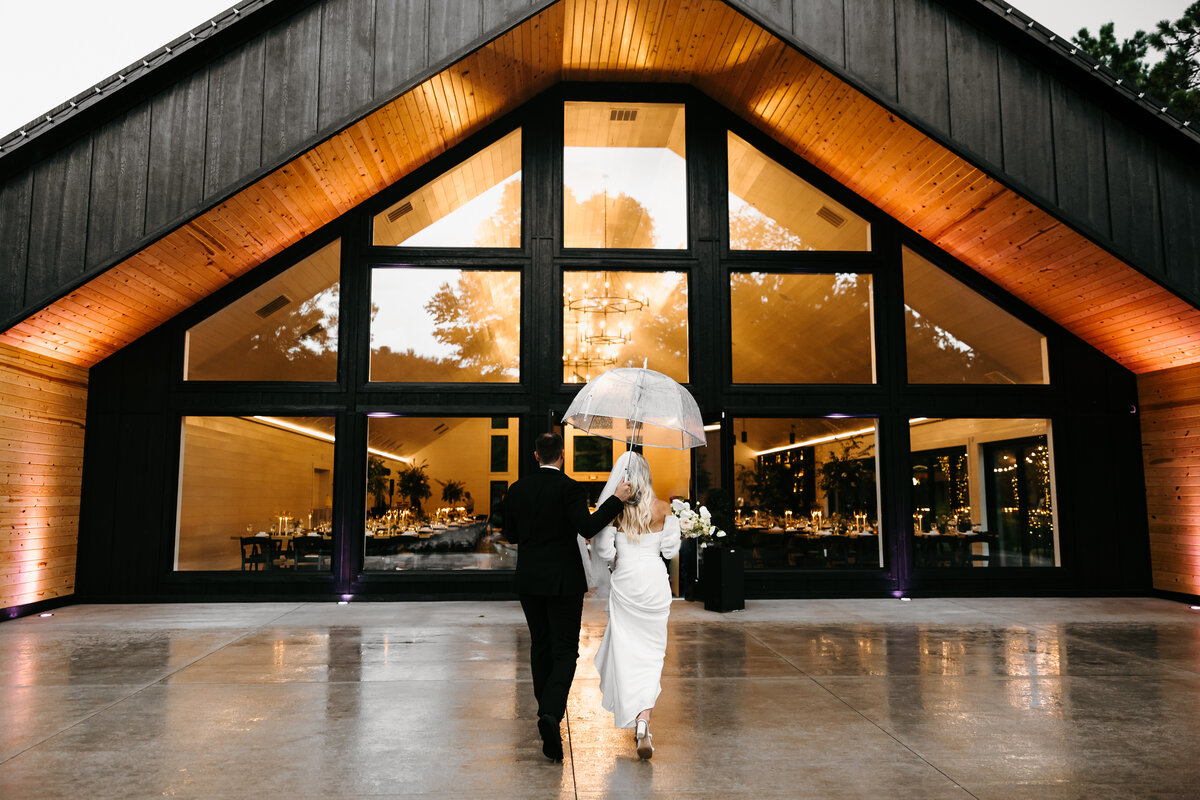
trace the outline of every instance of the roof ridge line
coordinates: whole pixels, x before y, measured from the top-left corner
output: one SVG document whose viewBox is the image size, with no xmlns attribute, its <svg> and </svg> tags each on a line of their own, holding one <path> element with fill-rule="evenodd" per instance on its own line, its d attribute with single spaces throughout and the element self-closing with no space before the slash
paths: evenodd
<svg viewBox="0 0 1200 800">
<path fill-rule="evenodd" d="M 0 136 L 0 159 L 81 112 L 94 106 L 103 99 L 112 96 L 114 90 L 119 91 L 212 38 L 218 33 L 228 30 L 232 25 L 267 6 L 273 4 L 277 0 L 242 0 L 224 11 L 184 33 L 113 74 L 94 83 L 92 87 L 53 107 L 49 111 L 8 133 Z"/>
<path fill-rule="evenodd" d="M 1182 115 L 1174 108 L 1099 62 L 1071 39 L 1056 32 L 1022 11 L 1006 0 L 976 0 L 977 4 L 1006 19 L 1013 28 L 1023 31 L 1025 35 L 1046 49 L 1053 52 L 1070 62 L 1077 62 L 1077 68 L 1090 75 L 1093 79 L 1128 100 L 1140 105 L 1148 112 L 1177 131 L 1189 136 L 1195 142 L 1200 143 L 1200 131 L 1190 123 L 1194 121 Z"/>
</svg>

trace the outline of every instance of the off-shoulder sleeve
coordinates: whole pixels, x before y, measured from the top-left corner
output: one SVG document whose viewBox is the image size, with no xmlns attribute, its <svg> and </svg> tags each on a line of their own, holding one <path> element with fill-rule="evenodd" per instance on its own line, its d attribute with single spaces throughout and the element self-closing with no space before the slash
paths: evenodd
<svg viewBox="0 0 1200 800">
<path fill-rule="evenodd" d="M 678 518 L 673 515 L 668 515 L 664 521 L 660 549 L 662 557 L 666 559 L 670 559 L 676 556 L 680 550 L 681 536 Z"/>
<path fill-rule="evenodd" d="M 616 555 L 615 537 L 616 531 L 615 526 L 609 525 L 601 529 L 599 533 L 591 540 L 594 551 L 601 559 L 607 562 L 612 562 Z"/>
</svg>

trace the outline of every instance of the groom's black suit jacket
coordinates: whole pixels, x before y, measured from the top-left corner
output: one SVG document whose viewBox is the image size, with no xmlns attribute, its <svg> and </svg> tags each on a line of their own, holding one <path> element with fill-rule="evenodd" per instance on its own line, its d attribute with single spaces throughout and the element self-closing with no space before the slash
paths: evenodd
<svg viewBox="0 0 1200 800">
<path fill-rule="evenodd" d="M 576 539 L 576 533 L 590 539 L 615 518 L 622 508 L 622 501 L 611 496 L 593 513 L 588 513 L 586 488 L 557 469 L 541 467 L 511 485 L 506 498 L 503 529 L 507 540 L 519 545 L 516 574 L 517 593 L 550 596 L 583 595 L 588 588 Z"/>
</svg>

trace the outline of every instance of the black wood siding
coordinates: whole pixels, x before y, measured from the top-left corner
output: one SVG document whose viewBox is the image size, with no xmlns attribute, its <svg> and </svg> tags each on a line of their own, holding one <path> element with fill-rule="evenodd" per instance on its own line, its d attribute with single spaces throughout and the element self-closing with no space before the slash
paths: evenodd
<svg viewBox="0 0 1200 800">
<path fill-rule="evenodd" d="M 151 108 L 150 156 L 147 186 L 146 232 L 151 234 L 200 204 L 204 196 L 206 133 L 206 118 L 208 111 L 209 76 L 206 70 L 187 78 L 156 98 Z"/>
<path fill-rule="evenodd" d="M 286 6 L 289 16 L 268 25 L 247 17 L 241 42 L 177 75 L 163 66 L 159 89 L 100 124 L 78 130 L 76 137 L 38 162 L 4 170 L 0 190 L 0 323 L 13 322 L 151 242 L 169 226 L 182 222 L 425 77 L 429 69 L 551 4 L 553 0 L 320 0 Z M 952 0 L 728 0 L 829 66 L 845 68 L 847 79 L 1090 235 L 1112 238 L 1101 243 L 1194 302 L 1200 299 L 1200 265 L 1195 220 L 1200 177 L 1193 168 L 1199 148 L 1155 124 L 1146 110 L 1120 106 L 1116 91 L 1110 92 L 1000 19 L 990 20 L 977 3 Z M 20 148 L 0 160 L 22 159 Z M 62 122 L 64 140 L 72 122 Z"/>
<path fill-rule="evenodd" d="M 34 167 L 33 192 L 30 226 L 28 263 L 25 278 L 25 304 L 27 308 L 41 305 L 56 296 L 61 287 L 68 285 L 83 273 L 86 242 L 92 162 L 92 139 L 90 135 L 75 146 L 63 150 Z"/>
<path fill-rule="evenodd" d="M 999 167 L 1003 159 L 1002 133 L 999 121 L 1001 117 L 998 50 L 995 42 L 982 36 L 964 20 L 952 14 L 946 17 L 948 86 L 950 111 L 950 135 L 966 152 L 974 154 L 984 164 Z"/>
<path fill-rule="evenodd" d="M 261 164 L 263 113 L 264 47 L 261 38 L 214 63 L 209 70 L 208 107 L 204 191 L 205 199 L 210 200 L 219 196 L 240 177 L 253 174 Z"/>
<path fill-rule="evenodd" d="M 28 251 L 32 189 L 32 175 L 28 172 L 23 172 L 0 186 L 0 319 L 10 318 L 24 307 L 24 282 Z"/>
<path fill-rule="evenodd" d="M 324 5 L 322 21 L 318 126 L 323 129 L 338 122 L 370 100 L 374 91 L 374 81 L 368 79 L 373 75 L 376 3 L 372 0 L 332 0 Z"/>
<path fill-rule="evenodd" d="M 140 239 L 145 229 L 146 198 L 150 137 L 150 106 L 142 105 L 98 130 L 94 138 L 91 189 L 87 218 L 87 266 L 99 264 L 112 253 L 127 250 Z"/>
</svg>

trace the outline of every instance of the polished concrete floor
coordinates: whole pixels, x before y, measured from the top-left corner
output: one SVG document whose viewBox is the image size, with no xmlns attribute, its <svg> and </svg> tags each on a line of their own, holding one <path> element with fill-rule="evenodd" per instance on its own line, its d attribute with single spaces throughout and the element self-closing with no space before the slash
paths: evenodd
<svg viewBox="0 0 1200 800">
<path fill-rule="evenodd" d="M 606 620 L 599 606 L 586 610 L 580 665 L 570 702 L 564 763 L 551 763 L 539 753 L 522 615 L 516 603 L 239 604 L 69 607 L 0 625 L 0 798 L 413 798 L 920 798 L 1200 798 L 1200 610 L 1156 599 L 945 599 L 751 602 L 745 612 L 720 615 L 681 601 L 673 606 L 668 655 L 652 727 L 658 752 L 649 763 L 636 760 L 629 731 L 616 730 L 599 705 L 598 679 L 591 662 Z"/>
</svg>

